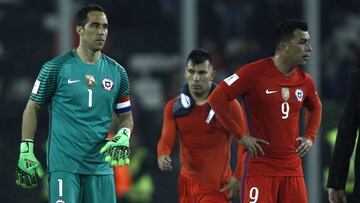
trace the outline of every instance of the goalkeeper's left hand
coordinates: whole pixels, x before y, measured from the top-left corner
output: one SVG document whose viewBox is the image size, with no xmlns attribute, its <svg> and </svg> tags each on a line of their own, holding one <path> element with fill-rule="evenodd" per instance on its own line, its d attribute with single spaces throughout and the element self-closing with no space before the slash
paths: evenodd
<svg viewBox="0 0 360 203">
<path fill-rule="evenodd" d="M 129 160 L 130 154 L 129 144 L 130 134 L 130 129 L 126 128 L 121 128 L 118 132 L 111 140 L 106 143 L 104 147 L 101 148 L 100 153 L 102 153 L 106 152 L 107 154 L 105 158 L 105 161 L 109 162 L 112 166 L 123 166 L 124 164 L 129 165 L 130 163 L 130 158 Z"/>
</svg>

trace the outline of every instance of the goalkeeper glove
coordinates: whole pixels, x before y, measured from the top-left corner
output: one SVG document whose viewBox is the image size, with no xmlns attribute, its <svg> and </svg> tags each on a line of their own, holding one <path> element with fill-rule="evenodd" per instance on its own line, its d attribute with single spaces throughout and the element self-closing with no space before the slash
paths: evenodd
<svg viewBox="0 0 360 203">
<path fill-rule="evenodd" d="M 121 128 L 118 132 L 111 140 L 106 143 L 104 147 L 101 148 L 100 153 L 108 152 L 105 158 L 105 161 L 109 162 L 112 166 L 123 166 L 124 164 L 129 165 L 130 161 L 129 157 L 130 157 L 129 141 L 130 137 L 130 129 L 126 128 Z"/>
<path fill-rule="evenodd" d="M 15 174 L 16 178 L 16 184 L 24 188 L 32 188 L 36 186 L 37 186 L 37 176 L 41 178 L 44 174 L 43 168 L 42 167 L 40 163 L 36 158 L 33 152 L 34 144 L 32 140 L 25 140 L 21 142 L 20 147 L 20 153 L 18 162 L 18 166 Z"/>
</svg>

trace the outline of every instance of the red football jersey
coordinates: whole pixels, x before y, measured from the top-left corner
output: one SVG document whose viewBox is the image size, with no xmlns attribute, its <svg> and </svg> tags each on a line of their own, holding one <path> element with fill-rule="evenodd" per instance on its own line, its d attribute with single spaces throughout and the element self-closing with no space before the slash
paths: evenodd
<svg viewBox="0 0 360 203">
<path fill-rule="evenodd" d="M 162 134 L 157 149 L 158 153 L 158 157 L 162 155 L 169 155 L 172 153 L 174 144 L 177 136 L 179 136 L 181 169 L 181 174 L 187 177 L 189 177 L 218 191 L 226 179 L 231 175 L 230 160 L 230 148 L 232 136 L 230 134 L 215 117 L 208 123 L 206 121 L 209 114 L 210 107 L 207 103 L 202 105 L 194 105 L 189 114 L 182 117 L 174 117 L 173 108 L 176 99 L 171 99 L 165 107 Z M 241 105 L 235 100 L 230 103 L 232 114 L 239 123 L 244 121 Z M 246 125 L 244 122 L 240 125 Z"/>
<path fill-rule="evenodd" d="M 266 155 L 254 159 L 250 159 L 249 162 L 247 176 L 303 176 L 301 164 L 301 158 L 297 155 L 296 150 L 300 142 L 295 139 L 300 136 L 300 112 L 303 106 L 306 110 L 306 116 L 307 120 L 305 134 L 314 141 L 318 129 L 320 124 L 321 112 L 321 104 L 316 91 L 312 78 L 299 68 L 294 68 L 290 75 L 285 75 L 278 70 L 271 58 L 266 58 L 246 65 L 238 69 L 236 73 L 222 81 L 219 87 L 230 100 L 239 96 L 243 96 L 248 119 L 249 131 L 252 136 L 263 139 L 269 142 L 269 145 L 261 145 Z"/>
</svg>

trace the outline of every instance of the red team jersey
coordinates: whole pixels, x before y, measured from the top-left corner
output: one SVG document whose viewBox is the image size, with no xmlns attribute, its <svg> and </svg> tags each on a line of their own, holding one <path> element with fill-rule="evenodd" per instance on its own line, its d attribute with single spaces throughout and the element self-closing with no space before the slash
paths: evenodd
<svg viewBox="0 0 360 203">
<path fill-rule="evenodd" d="M 225 182 L 228 177 L 231 176 L 230 161 L 230 146 L 232 137 L 215 117 L 207 124 L 206 120 L 209 114 L 210 107 L 207 103 L 202 105 L 194 105 L 189 114 L 182 117 L 174 117 L 173 108 L 176 98 L 168 102 L 165 108 L 162 134 L 158 146 L 158 157 L 162 155 L 169 155 L 172 153 L 177 134 L 179 137 L 180 147 L 181 175 L 196 181 L 209 187 L 218 192 Z M 231 103 L 231 113 L 239 122 L 243 122 L 243 113 L 240 105 L 236 100 Z"/>
<path fill-rule="evenodd" d="M 222 81 L 219 87 L 225 94 L 227 101 L 243 95 L 247 115 L 250 134 L 255 137 L 269 141 L 269 145 L 261 144 L 266 156 L 260 156 L 255 159 L 249 159 L 247 171 L 247 176 L 303 176 L 300 156 L 296 154 L 296 149 L 299 145 L 299 141 L 295 139 L 300 136 L 300 111 L 303 106 L 306 110 L 306 126 L 305 135 L 314 141 L 320 123 L 321 113 L 321 104 L 316 91 L 312 78 L 299 68 L 294 68 L 290 75 L 285 75 L 278 70 L 270 57 L 246 65 L 239 69 L 236 73 Z M 208 102 L 220 102 L 218 101 L 211 101 L 211 95 Z M 242 130 L 238 127 L 237 130 Z"/>
</svg>

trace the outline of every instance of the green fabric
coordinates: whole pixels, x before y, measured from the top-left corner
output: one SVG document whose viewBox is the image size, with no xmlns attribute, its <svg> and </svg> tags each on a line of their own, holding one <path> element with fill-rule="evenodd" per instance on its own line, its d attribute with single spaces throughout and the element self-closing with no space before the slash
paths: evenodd
<svg viewBox="0 0 360 203">
<path fill-rule="evenodd" d="M 18 163 L 18 167 L 16 171 L 16 184 L 24 188 L 32 188 L 36 186 L 37 186 L 37 177 L 41 178 L 44 174 L 43 168 L 42 167 L 40 163 L 36 158 L 33 152 L 34 144 L 32 141 L 22 141 L 20 145 L 20 153 Z"/>
<path fill-rule="evenodd" d="M 130 163 L 130 158 L 129 160 L 130 154 L 129 144 L 130 134 L 131 134 L 130 129 L 126 128 L 121 128 L 118 132 L 111 140 L 107 142 L 105 146 L 101 148 L 100 152 L 101 154 L 106 152 L 106 154 L 105 161 L 109 163 L 113 166 L 123 166 L 124 164 L 129 165 Z"/>
<path fill-rule="evenodd" d="M 49 202 L 60 202 L 62 201 L 68 203 L 115 203 L 116 199 L 114 179 L 114 175 L 83 175 L 64 172 L 54 172 L 49 174 Z"/>
<path fill-rule="evenodd" d="M 34 86 L 30 99 L 41 105 L 49 105 L 50 122 L 49 123 L 49 134 L 47 144 L 47 162 L 49 172 L 53 172 L 58 171 L 92 175 L 99 175 L 114 174 L 110 165 L 104 161 L 105 155 L 99 153 L 100 149 L 105 145 L 109 127 L 112 117 L 112 112 L 115 110 L 117 101 L 125 96 L 129 96 L 129 82 L 125 69 L 115 61 L 103 54 L 96 63 L 90 65 L 83 62 L 76 53 L 75 49 L 64 55 L 55 58 L 44 64 L 37 79 L 37 86 Z M 90 79 L 94 81 L 89 84 Z"/>
</svg>

